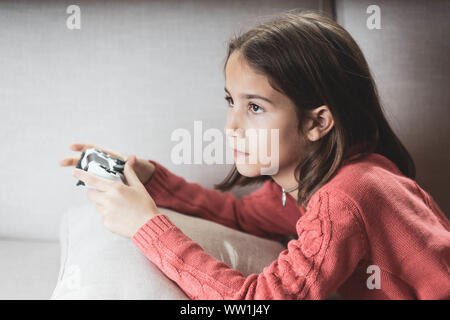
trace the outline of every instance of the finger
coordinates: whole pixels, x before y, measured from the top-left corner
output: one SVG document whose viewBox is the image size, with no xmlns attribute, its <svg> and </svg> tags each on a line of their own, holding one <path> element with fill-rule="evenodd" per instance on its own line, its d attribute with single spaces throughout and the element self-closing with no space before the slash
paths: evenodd
<svg viewBox="0 0 450 320">
<path fill-rule="evenodd" d="M 131 155 L 129 160 L 126 162 L 125 167 L 124 174 L 128 185 L 131 186 L 137 186 L 141 185 L 141 183 L 134 169 L 134 166 L 136 161 L 136 157 L 133 155 Z"/>
<path fill-rule="evenodd" d="M 79 158 L 75 157 L 66 157 L 68 158 L 64 158 L 59 161 L 60 166 L 76 166 L 79 160 Z"/>
<path fill-rule="evenodd" d="M 120 157 L 126 161 L 127 160 L 127 156 L 119 153 L 112 150 L 109 150 L 102 147 L 91 144 L 75 143 L 71 145 L 70 144 L 70 149 L 74 151 L 78 151 L 82 152 L 88 149 L 94 148 L 102 151 L 106 153 L 115 158 Z"/>
<path fill-rule="evenodd" d="M 89 186 L 97 189 L 101 191 L 107 191 L 111 190 L 114 183 L 114 181 L 108 180 L 97 176 L 80 169 L 74 168 L 72 172 L 72 175 L 82 181 Z"/>
<path fill-rule="evenodd" d="M 96 189 L 88 189 L 87 194 L 87 198 L 91 201 L 99 205 L 103 205 L 103 204 L 105 201 L 105 193 Z"/>
<path fill-rule="evenodd" d="M 101 204 L 97 203 L 96 206 L 96 210 L 102 217 L 102 222 L 105 215 L 105 213 L 104 206 Z"/>
<path fill-rule="evenodd" d="M 78 143 L 74 143 L 70 145 L 70 149 L 74 151 L 79 151 L 81 152 L 87 149 L 91 148 L 95 148 L 95 146 L 91 144 Z"/>
</svg>

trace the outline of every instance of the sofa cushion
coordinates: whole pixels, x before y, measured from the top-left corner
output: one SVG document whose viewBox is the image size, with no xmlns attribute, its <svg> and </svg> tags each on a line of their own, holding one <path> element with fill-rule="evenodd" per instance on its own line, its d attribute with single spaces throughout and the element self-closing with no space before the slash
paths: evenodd
<svg viewBox="0 0 450 320">
<path fill-rule="evenodd" d="M 57 284 L 51 299 L 189 299 L 183 291 L 151 262 L 140 253 L 131 240 L 112 233 L 105 229 L 101 222 L 100 214 L 96 210 L 93 204 L 69 209 L 63 216 L 60 232 L 61 250 L 61 265 Z M 201 245 L 203 249 L 217 259 L 242 272 L 245 276 L 262 272 L 263 268 L 276 260 L 279 254 L 285 247 L 280 243 L 251 235 L 202 219 L 185 215 L 165 208 L 159 208 L 161 213 L 165 214 L 190 238 Z"/>
</svg>

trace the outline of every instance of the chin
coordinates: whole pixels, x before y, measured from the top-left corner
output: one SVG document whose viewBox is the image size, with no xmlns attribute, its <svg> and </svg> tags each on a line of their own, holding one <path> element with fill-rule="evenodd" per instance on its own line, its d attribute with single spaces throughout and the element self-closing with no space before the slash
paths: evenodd
<svg viewBox="0 0 450 320">
<path fill-rule="evenodd" d="M 235 163 L 237 171 L 242 175 L 249 178 L 253 177 L 257 177 L 262 175 L 262 173 L 261 166 L 257 164 L 245 164 Z"/>
<path fill-rule="evenodd" d="M 236 164 L 236 168 L 239 173 L 243 176 L 251 178 L 260 176 L 265 175 L 273 176 L 277 174 L 279 172 L 279 168 L 277 167 L 274 168 L 270 167 L 254 165 L 238 164 Z"/>
</svg>

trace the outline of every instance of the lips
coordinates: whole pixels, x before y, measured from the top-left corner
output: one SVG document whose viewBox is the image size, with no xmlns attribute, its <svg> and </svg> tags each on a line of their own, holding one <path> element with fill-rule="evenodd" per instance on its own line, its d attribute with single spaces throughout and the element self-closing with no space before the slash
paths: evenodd
<svg viewBox="0 0 450 320">
<path fill-rule="evenodd" d="M 240 151 L 236 149 L 233 149 L 234 152 L 238 154 L 247 155 L 249 155 L 249 153 Z"/>
<path fill-rule="evenodd" d="M 236 148 L 236 146 L 240 146 L 244 148 L 245 150 L 245 147 L 243 147 L 247 145 L 245 141 L 236 141 L 233 139 L 229 139 L 229 145 L 231 149 L 232 151 L 233 149 L 233 153 L 241 154 L 245 155 L 249 155 L 249 153 L 245 151 L 242 151 Z"/>
</svg>

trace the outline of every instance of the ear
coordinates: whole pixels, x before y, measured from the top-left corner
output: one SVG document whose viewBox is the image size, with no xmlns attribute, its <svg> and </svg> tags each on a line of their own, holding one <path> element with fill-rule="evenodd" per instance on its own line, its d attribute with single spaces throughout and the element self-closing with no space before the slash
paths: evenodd
<svg viewBox="0 0 450 320">
<path fill-rule="evenodd" d="M 316 141 L 320 139 L 324 136 L 333 128 L 334 124 L 334 119 L 330 110 L 327 105 L 323 105 L 310 111 L 310 115 L 312 119 L 308 122 L 309 128 L 306 133 L 307 136 L 310 141 Z"/>
</svg>

